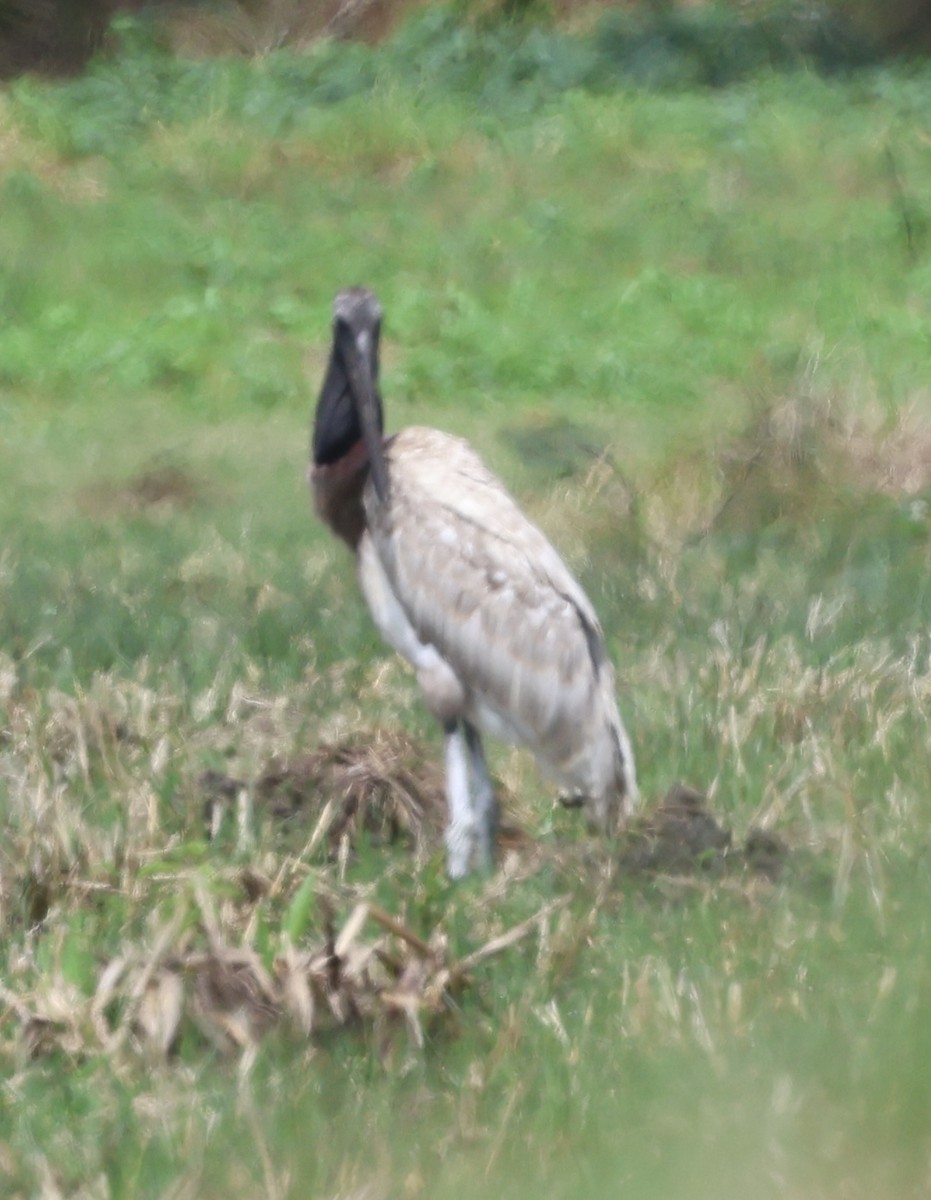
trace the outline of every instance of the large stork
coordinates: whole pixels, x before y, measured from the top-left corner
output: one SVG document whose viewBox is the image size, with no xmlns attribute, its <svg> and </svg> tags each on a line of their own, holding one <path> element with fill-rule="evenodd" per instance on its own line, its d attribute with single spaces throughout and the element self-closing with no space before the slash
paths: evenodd
<svg viewBox="0 0 931 1200">
<path fill-rule="evenodd" d="M 493 861 L 497 807 L 479 732 L 527 746 L 547 773 L 584 798 L 591 827 L 608 832 L 633 810 L 637 797 L 633 753 L 616 705 L 613 673 L 593 606 L 544 534 L 524 516 L 508 492 L 465 441 L 430 428 L 412 427 L 385 439 L 378 379 L 382 308 L 372 291 L 354 287 L 340 292 L 333 303 L 333 344 L 315 415 L 310 476 L 316 512 L 355 553 L 361 588 L 376 625 L 389 644 L 413 665 L 427 705 L 444 729 L 448 824 L 446 836 L 448 875 L 458 879 L 476 865 L 489 868 Z"/>
</svg>

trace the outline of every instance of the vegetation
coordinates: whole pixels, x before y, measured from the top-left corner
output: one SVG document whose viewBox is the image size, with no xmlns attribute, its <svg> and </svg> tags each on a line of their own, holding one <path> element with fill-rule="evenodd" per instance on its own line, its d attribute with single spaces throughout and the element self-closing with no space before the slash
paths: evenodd
<svg viewBox="0 0 931 1200">
<path fill-rule="evenodd" d="M 549 34 L 538 40 L 575 75 L 587 55 L 564 36 L 552 37 L 554 29 L 579 33 L 600 25 L 606 33 L 594 42 L 606 41 L 608 60 L 641 78 L 671 80 L 703 80 L 718 84 L 765 64 L 807 58 L 833 69 L 883 57 L 920 54 L 931 48 L 931 20 L 924 0 L 816 0 L 803 4 L 790 0 L 633 0 L 614 5 L 600 0 L 456 0 L 442 19 L 459 52 L 477 30 L 495 34 L 482 47 L 496 59 L 495 72 L 500 75 L 505 61 L 498 40 L 508 28 Z M 424 0 L 4 0 L 0 7 L 0 79 L 31 71 L 62 75 L 77 73 L 118 39 L 121 13 L 140 12 L 148 25 L 183 54 L 200 57 L 226 53 L 261 54 L 287 46 L 304 47 L 326 37 L 375 44 L 398 32 L 412 12 L 431 13 Z M 526 56 L 519 53 L 521 71 L 527 69 Z"/>
<path fill-rule="evenodd" d="M 429 13 L 378 55 L 359 45 L 192 63 L 171 58 L 135 23 L 124 27 L 122 52 L 66 84 L 21 80 L 0 96 L 0 475 L 0 895 L 3 1088 L 0 1163 L 9 1196 L 521 1196 L 543 1187 L 548 1195 L 923 1197 L 929 1186 L 928 722 L 931 444 L 927 435 L 931 186 L 924 68 L 873 68 L 835 76 L 769 62 L 699 88 L 607 70 L 609 34 L 573 43 L 543 34 L 452 33 Z M 650 817 L 633 841 L 592 843 L 519 752 L 496 751 L 509 825 L 497 875 L 450 887 L 436 836 L 438 738 L 418 704 L 413 681 L 372 632 L 345 555 L 312 520 L 303 482 L 308 420 L 325 357 L 332 293 L 352 281 L 374 286 L 387 309 L 384 385 L 390 426 L 423 421 L 469 436 L 566 553 L 602 614 Z M 717 833 L 666 854 L 658 804 L 677 779 L 705 793 Z"/>
</svg>

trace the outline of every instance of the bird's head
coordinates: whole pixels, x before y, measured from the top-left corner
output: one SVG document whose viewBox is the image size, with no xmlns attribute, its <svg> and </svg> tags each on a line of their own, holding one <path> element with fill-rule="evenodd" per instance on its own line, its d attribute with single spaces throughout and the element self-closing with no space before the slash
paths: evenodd
<svg viewBox="0 0 931 1200">
<path fill-rule="evenodd" d="M 377 336 L 383 316 L 382 307 L 374 293 L 368 289 L 359 287 L 352 287 L 341 290 L 335 297 L 333 303 L 333 321 L 334 333 L 343 328 L 356 336 L 364 337 L 373 329 Z"/>
<path fill-rule="evenodd" d="M 373 292 L 363 288 L 354 287 L 339 291 L 333 302 L 333 338 L 329 362 L 317 405 L 314 424 L 312 451 L 315 465 L 324 465 L 338 462 L 362 439 L 368 452 L 372 477 L 379 499 L 387 499 L 388 484 L 382 444 L 383 430 L 383 412 L 378 386 L 379 354 L 382 308 Z"/>
</svg>

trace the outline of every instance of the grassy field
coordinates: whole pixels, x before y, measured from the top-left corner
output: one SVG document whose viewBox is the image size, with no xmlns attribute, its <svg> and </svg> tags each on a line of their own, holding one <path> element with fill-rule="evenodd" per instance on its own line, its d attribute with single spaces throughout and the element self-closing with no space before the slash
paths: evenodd
<svg viewBox="0 0 931 1200">
<path fill-rule="evenodd" d="M 928 720 L 931 514 L 931 166 L 927 71 L 876 69 L 836 78 L 763 72 L 719 90 L 556 86 L 558 62 L 534 80 L 405 79 L 354 48 L 178 65 L 142 43 L 69 85 L 22 81 L 0 95 L 0 913 L 1 1173 L 5 1195 L 55 1197 L 579 1197 L 925 1197 L 931 1184 Z M 672 855 L 645 829 L 646 853 L 591 841 L 520 752 L 493 752 L 511 827 L 495 877 L 448 885 L 436 832 L 439 744 L 408 673 L 379 643 L 358 596 L 349 559 L 312 520 L 304 480 L 309 420 L 326 353 L 332 293 L 356 281 L 376 288 L 387 310 L 383 385 L 391 428 L 418 421 L 467 435 L 564 551 L 602 614 L 649 813 L 678 779 L 701 791 L 733 846 Z M 346 791 L 371 818 L 347 820 Z"/>
</svg>

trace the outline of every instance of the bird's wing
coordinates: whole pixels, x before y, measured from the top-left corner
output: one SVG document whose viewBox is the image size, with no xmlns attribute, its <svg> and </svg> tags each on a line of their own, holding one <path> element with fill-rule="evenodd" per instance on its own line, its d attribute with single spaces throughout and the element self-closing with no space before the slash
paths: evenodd
<svg viewBox="0 0 931 1200">
<path fill-rule="evenodd" d="M 578 749 L 580 733 L 575 723 L 589 721 L 611 675 L 604 651 L 600 627 L 590 602 L 546 537 L 525 517 L 507 491 L 465 442 L 434 430 L 411 428 L 393 438 L 387 449 L 390 483 L 390 503 L 382 506 L 369 488 L 366 495 L 368 525 L 378 557 L 418 638 L 435 646 L 468 690 L 508 718 L 518 735 L 552 763 Z"/>
</svg>

